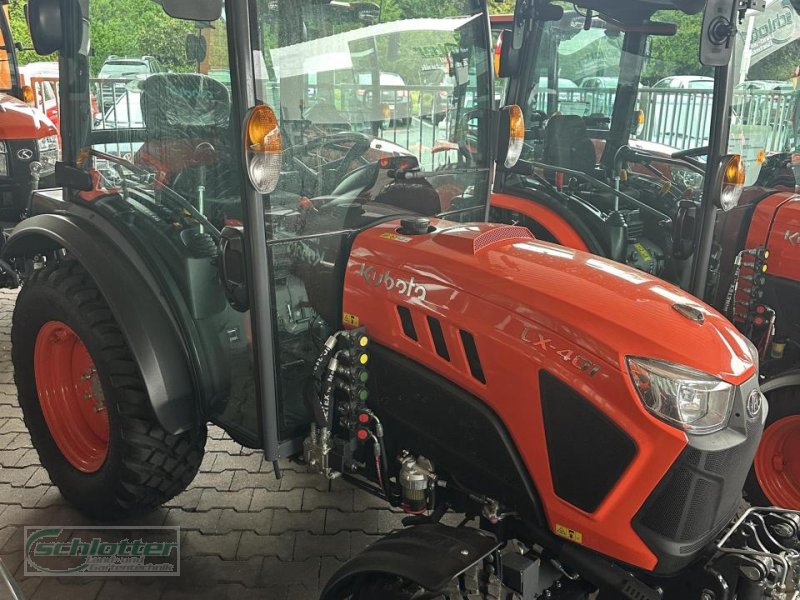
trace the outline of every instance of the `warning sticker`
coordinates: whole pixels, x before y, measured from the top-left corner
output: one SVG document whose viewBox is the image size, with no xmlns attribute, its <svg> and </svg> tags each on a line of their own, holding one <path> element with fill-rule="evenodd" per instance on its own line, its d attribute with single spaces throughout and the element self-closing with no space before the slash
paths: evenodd
<svg viewBox="0 0 800 600">
<path fill-rule="evenodd" d="M 360 327 L 360 320 L 358 316 L 344 312 L 343 315 L 343 324 L 348 325 L 354 327 Z"/>
<path fill-rule="evenodd" d="M 583 544 L 582 537 L 582 533 L 564 526 L 557 524 L 555 527 L 555 532 L 558 536 L 562 537 L 579 544 Z"/>
<path fill-rule="evenodd" d="M 652 262 L 652 257 L 645 247 L 640 243 L 634 243 L 634 247 L 643 260 L 649 263 Z"/>
<path fill-rule="evenodd" d="M 405 236 L 390 232 L 388 232 L 381 234 L 381 238 L 399 242 L 404 243 L 410 242 L 412 238 L 407 236 Z"/>
</svg>

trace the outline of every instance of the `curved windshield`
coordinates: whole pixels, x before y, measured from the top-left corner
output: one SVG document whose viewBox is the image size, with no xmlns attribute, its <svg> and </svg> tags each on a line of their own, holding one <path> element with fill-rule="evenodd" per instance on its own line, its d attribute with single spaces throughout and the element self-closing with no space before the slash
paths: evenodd
<svg viewBox="0 0 800 600">
<path fill-rule="evenodd" d="M 298 208 L 298 201 L 326 213 L 326 225 L 308 219 L 307 230 L 343 228 L 391 213 L 410 212 L 473 220 L 481 218 L 487 191 L 485 185 L 488 158 L 485 143 L 491 97 L 486 34 L 478 4 L 462 0 L 415 3 L 414 13 L 389 5 L 383 8 L 370 4 L 287 3 L 279 10 L 273 1 L 258 0 L 261 49 L 256 55 L 260 100 L 274 108 L 280 120 L 285 150 L 282 175 L 269 201 L 273 217 L 282 218 L 286 210 Z M 422 173 L 417 193 L 397 194 L 401 186 L 393 179 L 399 168 Z M 359 206 L 364 220 L 348 221 L 354 210 L 335 210 L 335 206 Z M 292 28 L 292 23 L 304 23 L 302 29 Z"/>
</svg>

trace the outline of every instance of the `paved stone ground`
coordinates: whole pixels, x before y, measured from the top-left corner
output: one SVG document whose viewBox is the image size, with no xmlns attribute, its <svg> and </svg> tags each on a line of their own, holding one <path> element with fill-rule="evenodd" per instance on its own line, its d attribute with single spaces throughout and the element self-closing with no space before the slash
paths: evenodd
<svg viewBox="0 0 800 600">
<path fill-rule="evenodd" d="M 270 464 L 263 462 L 260 453 L 246 449 L 230 440 L 220 429 L 212 426 L 201 471 L 189 489 L 154 513 L 129 525 L 176 525 L 181 527 L 181 577 L 149 578 L 23 578 L 23 525 L 88 525 L 92 522 L 67 506 L 41 466 L 25 428 L 18 407 L 10 357 L 10 327 L 15 293 L 3 289 L 0 293 L 0 558 L 19 582 L 27 599 L 110 600 L 246 599 L 275 600 L 317 598 L 318 589 L 343 562 L 384 533 L 400 526 L 400 515 L 385 509 L 382 502 L 341 482 L 334 482 L 331 491 L 322 477 L 303 472 L 302 467 L 283 461 L 283 479 L 276 481 Z"/>
</svg>

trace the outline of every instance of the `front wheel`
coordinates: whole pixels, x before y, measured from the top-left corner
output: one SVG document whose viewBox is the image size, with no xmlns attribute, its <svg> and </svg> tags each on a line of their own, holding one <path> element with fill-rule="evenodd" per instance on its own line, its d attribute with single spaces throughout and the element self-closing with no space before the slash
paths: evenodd
<svg viewBox="0 0 800 600">
<path fill-rule="evenodd" d="M 751 503 L 762 506 L 774 506 L 800 511 L 800 385 L 775 390 L 767 394 L 769 402 L 769 413 L 765 429 L 746 486 L 746 492 Z"/>
<path fill-rule="evenodd" d="M 117 322 L 91 276 L 75 261 L 68 260 L 36 272 L 20 291 L 14 311 L 12 329 L 12 355 L 19 398 L 25 422 L 42 464 L 67 501 L 92 518 L 113 519 L 152 510 L 184 490 L 194 477 L 201 463 L 206 437 L 205 424 L 175 436 L 161 427 L 155 416 L 136 362 Z"/>
</svg>

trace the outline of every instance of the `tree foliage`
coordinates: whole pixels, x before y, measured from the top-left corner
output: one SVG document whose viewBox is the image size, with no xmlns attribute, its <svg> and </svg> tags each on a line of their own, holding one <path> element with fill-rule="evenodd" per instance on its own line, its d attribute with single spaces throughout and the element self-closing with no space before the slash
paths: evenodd
<svg viewBox="0 0 800 600">
<path fill-rule="evenodd" d="M 106 58 L 112 54 L 130 56 L 154 55 L 167 69 L 180 71 L 193 69 L 185 58 L 184 43 L 186 35 L 194 30 L 194 24 L 169 18 L 157 3 L 150 0 L 91 0 L 92 42 L 91 72 L 96 75 Z M 662 11 L 653 18 L 676 23 L 679 32 L 673 37 L 655 37 L 650 41 L 648 65 L 644 73 L 644 82 L 651 84 L 669 75 L 711 75 L 711 70 L 701 65 L 698 60 L 698 41 L 700 37 L 702 15 L 685 15 L 672 11 Z M 466 0 L 374 0 L 381 8 L 383 21 L 423 15 L 429 17 L 448 16 L 461 13 L 467 4 Z M 800 62 L 800 44 L 796 43 L 781 49 L 752 67 L 749 78 L 787 80 Z M 10 7 L 11 28 L 16 40 L 26 47 L 32 46 L 24 14 L 25 0 L 12 0 Z M 515 0 L 489 0 L 490 10 L 493 14 L 513 13 Z M 23 51 L 19 57 L 21 63 L 44 60 L 55 60 L 55 57 L 41 57 L 30 51 Z M 570 9 L 569 3 L 564 3 L 565 8 Z"/>
<path fill-rule="evenodd" d="M 138 57 L 147 55 L 155 57 L 168 69 L 179 71 L 191 69 L 192 65 L 186 60 L 184 45 L 186 35 L 196 30 L 191 22 L 172 19 L 166 15 L 160 5 L 150 0 L 122 1 L 118 0 L 91 0 L 92 46 L 93 52 L 90 59 L 91 75 L 96 75 L 106 58 L 111 55 Z M 31 44 L 23 7 L 28 0 L 15 0 L 11 5 L 11 28 L 15 39 L 27 47 Z M 21 52 L 20 63 L 56 59 L 52 57 L 43 58 L 32 52 Z"/>
</svg>

